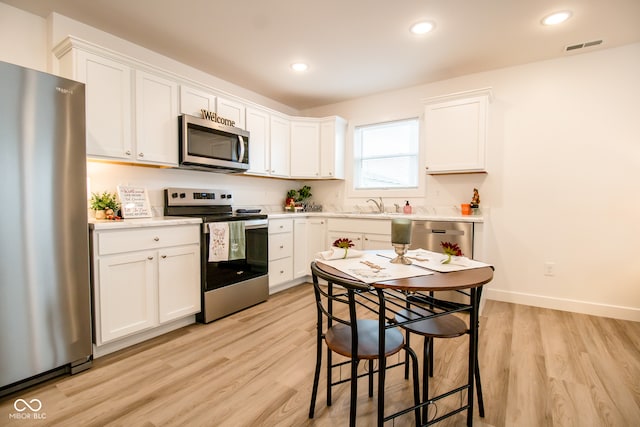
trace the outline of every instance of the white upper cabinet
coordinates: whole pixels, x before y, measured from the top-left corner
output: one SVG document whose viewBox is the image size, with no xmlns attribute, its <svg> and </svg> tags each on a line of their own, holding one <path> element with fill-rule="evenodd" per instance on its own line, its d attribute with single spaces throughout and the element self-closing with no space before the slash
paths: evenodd
<svg viewBox="0 0 640 427">
<path fill-rule="evenodd" d="M 142 71 L 136 71 L 136 96 L 135 100 L 136 112 L 136 160 L 140 162 L 162 164 L 174 166 L 178 165 L 178 86 L 176 82 Z"/>
<path fill-rule="evenodd" d="M 270 120 L 270 176 L 286 177 L 290 177 L 290 120 L 280 116 L 271 115 Z M 251 135 L 250 137 L 250 145 L 251 143 Z"/>
<path fill-rule="evenodd" d="M 216 96 L 210 93 L 184 85 L 180 85 L 180 113 L 191 115 L 197 117 L 202 117 L 201 109 L 203 109 L 214 112 L 216 111 Z"/>
<path fill-rule="evenodd" d="M 87 154 L 102 157 L 126 159 L 134 160 L 132 133 L 132 93 L 133 89 L 132 78 L 133 70 L 125 64 L 82 51 L 67 52 L 61 67 L 61 72 L 65 76 L 85 83 Z"/>
<path fill-rule="evenodd" d="M 320 125 L 320 177 L 327 179 L 344 179 L 345 137 L 346 136 L 347 122 L 343 118 L 337 117 L 323 119 Z"/>
<path fill-rule="evenodd" d="M 249 159 L 250 167 L 247 173 L 258 175 L 270 175 L 270 117 L 267 111 L 254 108 L 247 107 L 246 112 L 246 130 L 250 133 L 249 140 Z"/>
<path fill-rule="evenodd" d="M 320 124 L 314 120 L 296 119 L 291 122 L 291 177 L 296 178 L 320 178 Z"/>
<path fill-rule="evenodd" d="M 450 173 L 486 172 L 486 166 L 485 162 L 489 106 L 491 95 L 491 88 L 483 89 L 436 97 L 423 100 L 425 107 L 425 129 L 426 171 L 431 174 Z"/>
<path fill-rule="evenodd" d="M 231 120 L 235 122 L 235 127 L 245 129 L 245 105 L 239 102 L 219 97 L 217 97 L 216 104 L 216 112 L 218 116 L 227 119 Z"/>
<path fill-rule="evenodd" d="M 178 166 L 178 103 L 177 82 L 161 76 L 162 72 L 154 73 L 144 70 L 134 60 L 69 36 L 55 48 L 54 52 L 59 60 L 60 75 L 86 83 L 86 116 L 87 156 L 104 159 L 168 166 Z"/>
</svg>

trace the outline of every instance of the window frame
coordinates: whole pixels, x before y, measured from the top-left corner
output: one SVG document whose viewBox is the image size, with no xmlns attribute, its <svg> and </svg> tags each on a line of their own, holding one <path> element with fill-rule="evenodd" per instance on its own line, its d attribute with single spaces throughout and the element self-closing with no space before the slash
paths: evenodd
<svg viewBox="0 0 640 427">
<path fill-rule="evenodd" d="M 346 196 L 349 198 L 368 198 L 372 197 L 405 198 L 425 198 L 425 173 L 422 173 L 424 162 L 423 129 L 423 121 L 421 116 L 410 116 L 404 117 L 391 118 L 383 120 L 369 120 L 365 122 L 360 122 L 350 123 L 349 136 L 349 172 L 350 184 L 346 186 Z M 358 165 L 355 163 L 360 160 L 356 154 L 357 143 L 356 142 L 356 133 L 358 128 L 369 126 L 380 125 L 387 123 L 406 121 L 416 119 L 418 126 L 417 172 L 417 187 L 392 188 L 356 189 L 356 172 Z"/>
</svg>

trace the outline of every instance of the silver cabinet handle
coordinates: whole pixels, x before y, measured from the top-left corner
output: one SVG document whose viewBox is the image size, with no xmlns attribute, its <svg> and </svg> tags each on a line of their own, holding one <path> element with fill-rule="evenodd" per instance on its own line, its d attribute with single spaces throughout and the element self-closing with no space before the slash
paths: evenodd
<svg viewBox="0 0 640 427">
<path fill-rule="evenodd" d="M 147 259 L 149 260 L 153 260 L 153 256 L 148 256 Z"/>
<path fill-rule="evenodd" d="M 153 240 L 157 242 L 158 241 L 160 240 L 159 237 L 154 237 L 154 239 Z"/>
<path fill-rule="evenodd" d="M 131 151 L 129 150 L 128 150 L 124 153 L 127 155 L 131 155 Z"/>
<path fill-rule="evenodd" d="M 166 257 L 167 259 L 167 255 L 161 255 L 161 258 L 165 259 Z"/>
<path fill-rule="evenodd" d="M 280 245 L 280 249 L 283 249 L 284 247 L 284 245 Z"/>
<path fill-rule="evenodd" d="M 284 274 L 284 270 L 280 270 L 280 274 Z"/>
<path fill-rule="evenodd" d="M 140 152 L 138 156 L 140 157 L 144 157 L 144 153 L 142 152 Z"/>
</svg>

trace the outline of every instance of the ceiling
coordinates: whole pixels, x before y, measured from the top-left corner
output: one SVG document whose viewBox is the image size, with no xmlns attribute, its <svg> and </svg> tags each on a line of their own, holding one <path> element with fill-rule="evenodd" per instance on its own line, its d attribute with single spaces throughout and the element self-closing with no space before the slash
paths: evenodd
<svg viewBox="0 0 640 427">
<path fill-rule="evenodd" d="M 368 95 L 503 67 L 613 47 L 640 41 L 640 0 L 322 0 L 90 0 L 0 0 L 6 3 L 44 17 L 56 12 L 135 43 L 297 109 L 304 109 Z M 546 14 L 567 9 L 572 10 L 572 18 L 559 26 L 544 26 L 539 22 Z M 420 37 L 408 33 L 411 24 L 424 19 L 435 22 L 435 30 Z M 565 52 L 565 46 L 603 39 L 601 45 Z M 295 73 L 288 67 L 295 61 L 306 61 L 310 67 L 306 73 Z"/>
</svg>

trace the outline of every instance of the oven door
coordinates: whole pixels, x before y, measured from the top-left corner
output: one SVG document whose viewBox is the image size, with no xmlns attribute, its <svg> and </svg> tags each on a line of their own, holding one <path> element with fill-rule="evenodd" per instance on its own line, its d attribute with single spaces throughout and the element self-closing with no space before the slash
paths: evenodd
<svg viewBox="0 0 640 427">
<path fill-rule="evenodd" d="M 245 258 L 227 261 L 209 262 L 209 248 L 210 238 L 209 227 L 207 223 L 203 224 L 204 234 L 202 249 L 203 282 L 203 291 L 210 291 L 228 286 L 254 278 L 268 274 L 268 231 L 267 220 L 245 220 L 244 224 L 245 232 Z"/>
</svg>

